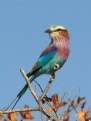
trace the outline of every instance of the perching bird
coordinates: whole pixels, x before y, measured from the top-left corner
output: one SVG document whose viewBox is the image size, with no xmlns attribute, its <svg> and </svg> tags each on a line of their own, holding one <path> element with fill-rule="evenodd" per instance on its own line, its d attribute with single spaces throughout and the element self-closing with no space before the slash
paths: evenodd
<svg viewBox="0 0 91 121">
<path fill-rule="evenodd" d="M 52 26 L 47 30 L 44 32 L 49 33 L 50 39 L 51 37 L 51 42 L 48 46 L 42 53 L 38 59 L 38 60 L 35 64 L 31 71 L 27 74 L 28 79 L 29 77 L 30 83 L 34 80 L 34 79 L 43 74 L 47 74 L 51 75 L 52 79 L 55 78 L 55 72 L 62 67 L 66 60 L 67 60 L 69 53 L 70 49 L 69 48 L 69 35 L 67 29 L 65 27 L 57 25 L 54 25 Z M 13 107 L 14 109 L 14 107 L 19 100 L 21 98 L 28 88 L 28 87 L 27 83 L 19 93 L 13 102 L 12 102 L 7 109 L 9 108 L 12 103 L 17 99 L 17 100 Z"/>
</svg>

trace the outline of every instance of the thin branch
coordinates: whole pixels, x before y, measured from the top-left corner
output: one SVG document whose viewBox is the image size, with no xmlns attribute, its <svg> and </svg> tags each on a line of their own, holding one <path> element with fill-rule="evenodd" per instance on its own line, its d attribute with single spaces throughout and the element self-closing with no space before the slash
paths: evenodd
<svg viewBox="0 0 91 121">
<path fill-rule="evenodd" d="M 34 81 L 39 87 L 42 93 L 43 93 L 43 90 L 39 83 L 35 80 Z"/>
<path fill-rule="evenodd" d="M 34 80 L 35 82 L 39 87 L 42 93 L 43 93 L 43 90 L 40 84 Z M 47 98 L 49 97 L 45 94 L 46 95 L 41 98 L 41 97 L 40 95 L 41 100 L 44 98 L 48 99 Z M 46 102 L 49 106 L 50 106 L 48 102 Z"/>
<path fill-rule="evenodd" d="M 49 120 L 54 121 L 59 121 L 60 120 L 57 115 L 55 116 L 50 114 L 44 106 L 41 100 L 46 96 L 46 94 L 48 91 L 52 83 L 54 78 L 50 78 L 50 79 L 46 87 L 41 96 L 40 98 L 38 95 L 37 95 L 32 87 L 31 83 L 30 82 L 23 69 L 20 69 L 20 73 L 21 72 L 23 76 L 26 81 L 26 82 L 28 85 L 29 89 L 31 93 L 35 99 L 37 103 L 39 106 L 39 107 L 30 108 L 24 109 L 26 108 L 21 109 L 11 110 L 6 111 L 2 110 L 1 109 L 0 114 L 6 114 L 14 112 L 21 112 L 34 111 L 39 111 L 44 114 L 44 115 L 48 117 Z"/>
<path fill-rule="evenodd" d="M 48 91 L 53 81 L 51 78 L 50 79 L 47 85 L 40 98 L 41 98 L 41 101 L 46 95 L 46 94 Z"/>
<path fill-rule="evenodd" d="M 70 95 L 66 92 L 67 95 L 65 96 L 67 97 L 69 102 L 70 102 L 70 106 L 73 107 L 74 111 L 77 113 L 76 107 L 75 107 L 74 103 L 71 102 L 74 101 L 70 99 L 68 95 Z"/>
<path fill-rule="evenodd" d="M 38 103 L 39 99 L 38 95 L 37 95 L 32 87 L 32 84 L 31 86 L 30 82 L 23 69 L 20 69 L 20 73 L 21 72 L 23 76 L 26 81 L 26 82 L 28 85 L 30 91 Z"/>
<path fill-rule="evenodd" d="M 0 114 L 7 114 L 15 112 L 21 112 L 34 111 L 40 111 L 39 107 L 33 107 L 35 108 L 30 108 L 24 109 L 26 108 L 19 109 L 11 110 L 3 111 L 5 110 L 0 110 Z"/>
<path fill-rule="evenodd" d="M 20 69 L 20 73 L 21 72 L 23 76 L 26 81 L 26 82 L 28 85 L 30 91 L 34 97 L 39 106 L 40 109 L 42 113 L 48 117 L 48 118 L 52 118 L 52 116 L 56 121 L 56 117 L 54 117 L 50 114 L 49 114 L 45 108 L 44 107 L 42 103 L 42 102 L 38 96 L 35 92 L 34 89 L 33 89 L 31 84 L 30 83 L 30 82 L 23 69 Z M 46 92 L 49 90 L 45 91 Z M 44 94 L 45 94 L 45 93 L 44 92 Z"/>
</svg>

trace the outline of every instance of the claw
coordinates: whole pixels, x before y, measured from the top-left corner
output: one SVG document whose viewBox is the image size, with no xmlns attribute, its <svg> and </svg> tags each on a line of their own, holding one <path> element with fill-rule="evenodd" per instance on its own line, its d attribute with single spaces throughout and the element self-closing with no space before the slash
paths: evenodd
<svg viewBox="0 0 91 121">
<path fill-rule="evenodd" d="M 51 75 L 50 79 L 53 81 L 55 80 L 55 74 Z"/>
</svg>

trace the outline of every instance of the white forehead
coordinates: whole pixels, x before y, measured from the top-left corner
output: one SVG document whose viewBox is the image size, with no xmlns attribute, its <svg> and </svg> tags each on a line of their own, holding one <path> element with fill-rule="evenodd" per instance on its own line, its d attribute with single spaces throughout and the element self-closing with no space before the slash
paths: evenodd
<svg viewBox="0 0 91 121">
<path fill-rule="evenodd" d="M 51 30 L 62 29 L 62 30 L 66 30 L 66 28 L 64 26 L 54 25 L 50 27 Z"/>
</svg>

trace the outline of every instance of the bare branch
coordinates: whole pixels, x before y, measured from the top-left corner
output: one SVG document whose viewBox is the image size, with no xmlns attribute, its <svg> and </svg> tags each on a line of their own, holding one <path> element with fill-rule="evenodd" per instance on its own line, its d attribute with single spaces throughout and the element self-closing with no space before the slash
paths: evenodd
<svg viewBox="0 0 91 121">
<path fill-rule="evenodd" d="M 67 121 L 65 120 L 69 121 L 70 119 L 70 112 L 74 110 L 76 114 L 80 112 L 80 111 L 77 111 L 78 107 L 80 107 L 81 108 L 81 112 L 84 107 L 85 102 L 86 104 L 86 102 L 87 101 L 83 102 L 85 98 L 86 97 L 82 97 L 78 96 L 78 92 L 72 100 L 70 95 L 66 90 L 64 93 L 62 97 L 61 98 L 61 102 L 58 101 L 58 97 L 56 100 L 56 98 L 54 99 L 51 97 L 52 98 L 48 97 L 47 98 L 47 93 L 50 88 L 52 83 L 55 78 L 55 75 L 52 75 L 52 76 L 48 82 L 48 83 L 45 88 L 46 89 L 42 89 L 41 85 L 40 85 L 36 82 L 40 88 L 42 93 L 41 96 L 38 96 L 36 92 L 34 90 L 30 82 L 23 69 L 20 69 L 21 72 L 24 78 L 25 79 L 31 93 L 35 99 L 38 105 L 38 106 L 30 108 L 26 108 L 11 110 L 0 110 L 1 119 L 3 116 L 7 116 L 2 114 L 6 114 L 9 115 L 9 113 L 12 114 L 10 113 L 19 112 L 17 113 L 22 112 L 37 111 L 39 111 L 41 114 L 41 120 L 43 120 L 43 114 L 47 117 L 47 121 Z M 59 109 L 64 106 L 66 105 L 60 105 L 63 103 L 61 103 L 66 97 L 67 99 L 67 109 L 63 111 L 63 112 L 60 116 L 58 110 Z M 90 110 L 89 110 L 84 111 L 83 109 L 83 113 L 84 112 L 86 116 L 85 115 L 84 119 L 88 119 L 87 120 L 91 118 Z M 48 104 L 49 107 L 48 108 L 44 105 Z M 78 119 L 80 118 L 78 117 L 77 117 Z M 57 109 L 55 108 L 58 107 Z"/>
<path fill-rule="evenodd" d="M 28 85 L 30 91 L 38 103 L 39 99 L 38 95 L 37 95 L 32 87 L 32 84 L 31 86 L 30 82 L 23 69 L 20 69 L 20 73 L 21 72 L 23 76 L 26 81 L 26 82 Z"/>
<path fill-rule="evenodd" d="M 39 107 L 36 107 L 32 108 L 26 108 L 28 109 L 24 108 L 20 109 L 11 110 L 3 111 L 5 110 L 0 110 L 0 114 L 7 114 L 15 112 L 21 112 L 34 111 L 40 111 Z"/>
<path fill-rule="evenodd" d="M 50 87 L 53 81 L 51 78 L 50 79 L 47 85 L 40 98 L 41 98 L 41 100 L 44 98 Z"/>
<path fill-rule="evenodd" d="M 55 117 L 48 113 L 46 109 L 44 107 L 41 100 L 35 92 L 34 89 L 33 89 L 31 84 L 30 83 L 30 82 L 23 69 L 20 69 L 21 72 L 28 85 L 29 89 L 34 97 L 39 106 L 41 112 L 49 118 L 49 119 L 52 118 L 55 120 L 56 120 L 56 117 Z M 49 84 L 45 90 L 43 96 L 41 97 L 45 96 L 45 95 L 47 92 L 50 86 L 50 80 L 49 83 L 47 84 Z"/>
</svg>

